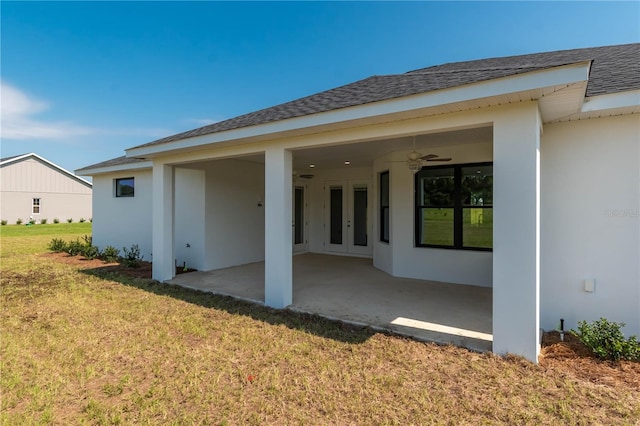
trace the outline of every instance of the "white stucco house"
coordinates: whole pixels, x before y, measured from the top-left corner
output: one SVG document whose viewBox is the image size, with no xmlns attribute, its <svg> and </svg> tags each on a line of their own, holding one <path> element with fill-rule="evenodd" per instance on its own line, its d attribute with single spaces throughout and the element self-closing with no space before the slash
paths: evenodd
<svg viewBox="0 0 640 426">
<path fill-rule="evenodd" d="M 63 222 L 69 219 L 77 221 L 82 218 L 89 220 L 92 216 L 92 183 L 34 153 L 29 153 L 0 159 L 0 217 L 10 224 L 15 223 L 19 218 L 26 223 L 31 219 L 37 223 L 45 219 L 50 223 L 56 218 Z"/>
<path fill-rule="evenodd" d="M 493 296 L 493 352 L 518 354 L 537 361 L 541 330 L 555 329 L 561 317 L 571 329 L 580 320 L 608 319 L 627 323 L 626 333 L 640 334 L 640 44 L 628 44 L 450 63 L 393 75 L 375 76 L 293 101 L 130 148 L 124 156 L 80 169 L 76 173 L 93 176 L 94 241 L 99 245 L 123 246 L 138 243 L 147 259 L 153 259 L 153 278 L 163 282 L 175 276 L 174 264 L 186 262 L 201 271 L 265 261 L 265 304 L 279 309 L 292 304 L 292 257 L 297 251 L 371 257 L 374 266 L 392 276 L 491 287 Z"/>
</svg>

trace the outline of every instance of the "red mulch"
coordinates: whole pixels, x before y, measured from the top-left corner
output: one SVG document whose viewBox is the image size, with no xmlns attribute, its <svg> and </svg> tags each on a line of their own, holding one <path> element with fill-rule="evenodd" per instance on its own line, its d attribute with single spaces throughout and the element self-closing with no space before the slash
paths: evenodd
<svg viewBox="0 0 640 426">
<path fill-rule="evenodd" d="M 141 261 L 139 267 L 135 268 L 128 267 L 119 263 L 107 263 L 99 259 L 87 260 L 80 256 L 70 256 L 65 253 L 43 253 L 43 257 L 51 258 L 59 262 L 76 266 L 82 269 L 91 269 L 103 272 L 115 273 L 135 278 L 152 279 L 152 266 L 151 262 Z M 176 274 L 179 274 L 196 271 L 193 269 L 189 269 L 185 272 L 182 267 L 176 267 Z"/>
</svg>

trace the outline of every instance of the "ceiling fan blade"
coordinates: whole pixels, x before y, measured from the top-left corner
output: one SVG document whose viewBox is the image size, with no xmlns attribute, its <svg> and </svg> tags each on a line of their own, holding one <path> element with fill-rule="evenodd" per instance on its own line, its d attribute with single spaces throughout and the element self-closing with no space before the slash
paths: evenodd
<svg viewBox="0 0 640 426">
<path fill-rule="evenodd" d="M 434 154 L 426 154 L 428 155 L 421 156 L 420 159 L 429 161 L 428 160 L 439 157 L 438 155 Z"/>
<path fill-rule="evenodd" d="M 452 160 L 452 158 L 430 158 L 432 159 L 427 159 L 424 161 L 431 162 L 447 162 Z"/>
</svg>

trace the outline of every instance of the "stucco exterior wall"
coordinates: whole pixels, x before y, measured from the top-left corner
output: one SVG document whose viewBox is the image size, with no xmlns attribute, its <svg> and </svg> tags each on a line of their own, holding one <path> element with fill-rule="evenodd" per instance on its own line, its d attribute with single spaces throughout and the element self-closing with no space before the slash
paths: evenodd
<svg viewBox="0 0 640 426">
<path fill-rule="evenodd" d="M 92 229 L 93 243 L 102 249 L 109 244 L 120 250 L 124 247 L 130 248 L 134 243 L 138 245 L 144 260 L 148 261 L 152 259 L 152 173 L 150 169 L 144 169 L 98 175 L 94 176 L 93 181 L 94 190 L 93 205 L 94 216 Z M 115 179 L 134 177 L 135 187 L 134 197 L 115 197 Z"/>
<path fill-rule="evenodd" d="M 625 322 L 627 334 L 640 334 L 640 115 L 631 115 L 546 125 L 541 141 L 541 326 L 545 329 L 557 328 L 561 317 L 565 319 L 565 328 L 575 328 L 580 320 L 593 320 L 604 317 L 612 321 Z M 595 292 L 585 292 L 584 279 L 596 279 Z"/>
<path fill-rule="evenodd" d="M 403 161 L 390 162 L 390 217 L 391 229 L 390 242 L 393 276 L 490 287 L 492 286 L 492 252 L 415 247 L 414 238 L 414 175 L 408 169 Z M 483 143 L 452 145 L 431 151 L 445 157 L 451 156 L 454 160 L 451 164 L 460 164 L 476 162 L 488 162 L 493 160 L 493 155 L 491 142 Z M 394 160 L 406 160 L 407 152 L 398 152 L 393 155 Z"/>
<path fill-rule="evenodd" d="M 31 216 L 37 221 L 45 218 L 50 223 L 56 218 L 63 222 L 70 218 L 75 222 L 82 218 L 89 220 L 92 216 L 91 187 L 34 158 L 29 158 L 8 164 L 0 168 L 0 218 L 14 224 L 18 218 L 26 222 Z M 40 213 L 33 213 L 33 198 L 40 198 Z"/>
<path fill-rule="evenodd" d="M 201 170 L 194 170 L 176 167 L 175 172 L 175 252 L 176 261 L 179 266 L 186 264 L 187 267 L 199 270 L 203 270 L 205 266 L 205 201 L 206 197 L 205 180 L 205 172 Z"/>
<path fill-rule="evenodd" d="M 266 203 L 264 184 L 265 178 L 264 165 L 240 160 L 219 160 L 210 162 L 206 169 L 206 180 L 205 227 L 206 231 L 204 270 L 210 270 L 265 260 L 265 225 L 264 206 L 258 206 L 259 199 Z"/>
</svg>

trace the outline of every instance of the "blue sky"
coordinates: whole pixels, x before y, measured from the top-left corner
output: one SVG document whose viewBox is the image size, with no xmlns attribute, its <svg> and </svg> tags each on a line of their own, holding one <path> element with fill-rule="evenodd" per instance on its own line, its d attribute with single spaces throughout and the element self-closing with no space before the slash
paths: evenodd
<svg viewBox="0 0 640 426">
<path fill-rule="evenodd" d="M 169 135 L 312 94 L 373 75 L 397 73 L 447 62 L 640 41 L 640 2 L 249 2 L 0 2 L 1 29 L 1 157 L 34 152 L 67 169 L 72 170 L 124 154 L 122 150 Z"/>
</svg>

